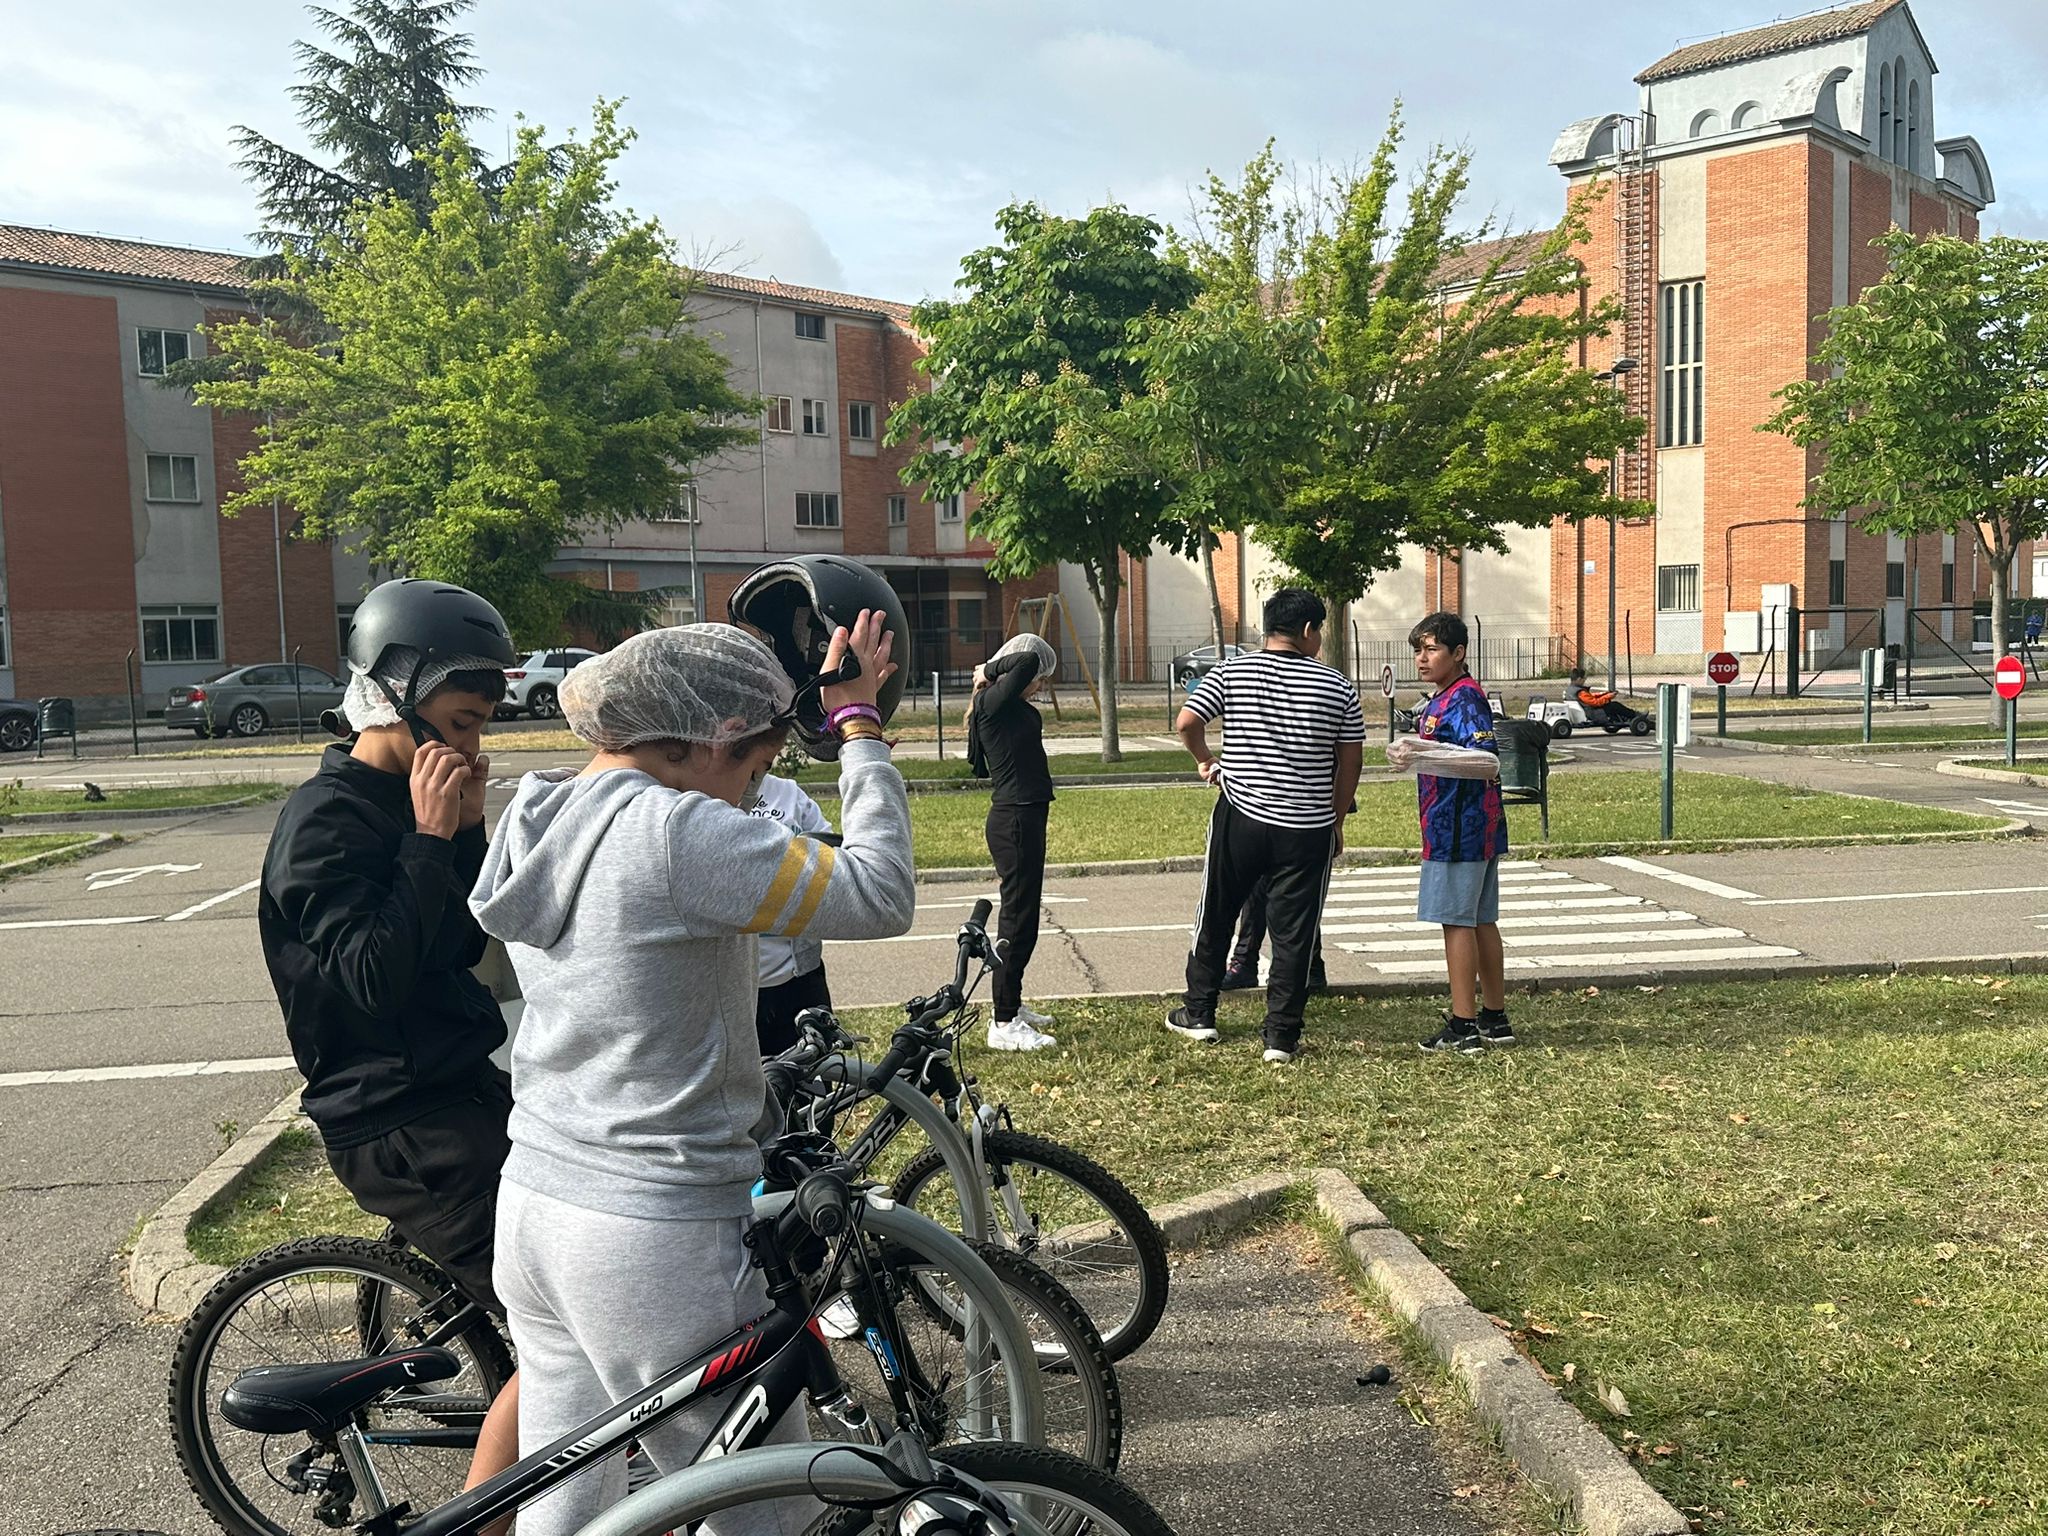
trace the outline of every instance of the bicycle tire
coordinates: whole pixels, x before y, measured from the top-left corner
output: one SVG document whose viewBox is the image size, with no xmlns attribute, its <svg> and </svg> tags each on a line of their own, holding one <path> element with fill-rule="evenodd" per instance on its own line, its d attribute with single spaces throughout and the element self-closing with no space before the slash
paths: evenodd
<svg viewBox="0 0 2048 1536">
<path fill-rule="evenodd" d="M 1137 1197 L 1108 1170 L 1078 1151 L 1044 1137 L 999 1128 L 985 1134 L 982 1147 L 992 1175 L 991 1199 L 1001 1244 L 1032 1259 L 1077 1298 L 1093 1320 L 1113 1361 L 1125 1359 L 1151 1337 L 1164 1313 L 1170 1284 L 1165 1237 Z M 1011 1230 L 1012 1220 L 1001 1186 L 1020 1166 L 1041 1175 L 1053 1175 L 1078 1189 L 1108 1217 L 1111 1229 L 1107 1242 L 1088 1239 L 1080 1249 L 1064 1254 L 1050 1252 L 1033 1215 L 1027 1234 Z M 939 1210 L 958 1212 L 943 1155 L 933 1146 L 919 1153 L 898 1175 L 890 1192 L 900 1204 L 944 1222 Z M 919 1197 L 936 1188 L 948 1191 L 930 1210 Z M 1055 1212 L 1072 1216 L 1072 1199 L 1059 1200 Z M 1128 1246 L 1127 1258 L 1113 1247 L 1119 1235 Z M 1075 1225 L 1093 1227 L 1092 1219 Z"/>
<path fill-rule="evenodd" d="M 1033 1339 L 1032 1369 L 1039 1370 L 1045 1399 L 1045 1434 L 1049 1444 L 1111 1471 L 1120 1459 L 1124 1428 L 1120 1386 L 1102 1341 L 1079 1303 L 1039 1266 L 993 1244 L 969 1244 L 996 1275 Z M 921 1318 L 926 1327 L 901 1329 L 912 1362 L 904 1362 L 905 1375 L 931 1382 L 949 1375 L 952 1345 L 965 1346 L 961 1312 L 947 1302 L 935 1279 L 946 1267 L 892 1239 L 881 1248 L 880 1261 L 899 1324 Z M 850 1338 L 839 1361 L 848 1386 L 869 1402 L 871 1413 L 886 1406 L 871 1352 Z M 955 1443 L 951 1430 L 965 1428 L 956 1410 L 946 1422 L 923 1425 L 935 1443 Z M 947 1407 L 965 1400 L 967 1383 L 963 1376 Z M 876 1416 L 884 1426 L 890 1421 L 886 1410 Z"/>
<path fill-rule="evenodd" d="M 208 1291 L 180 1332 L 169 1381 L 168 1405 L 175 1450 L 186 1480 L 207 1512 L 231 1536 L 297 1536 L 334 1529 L 315 1514 L 316 1498 L 284 1487 L 272 1469 L 315 1443 L 307 1436 L 261 1436 L 216 1421 L 210 1408 L 238 1370 L 265 1363 L 303 1364 L 380 1352 L 393 1341 L 362 1338 L 363 1290 L 370 1283 L 409 1293 L 423 1306 L 459 1307 L 450 1278 L 422 1256 L 377 1240 L 331 1236 L 299 1239 L 260 1252 L 231 1269 Z M 394 1394 L 380 1404 L 379 1412 L 409 1411 L 444 1429 L 476 1422 L 512 1373 L 510 1354 L 496 1327 L 482 1313 L 448 1344 L 467 1359 L 462 1374 L 428 1393 Z M 411 1498 L 416 1509 L 429 1508 L 460 1490 L 472 1453 L 459 1447 L 384 1447 L 379 1475 L 391 1474 L 394 1498 Z M 433 1485 L 435 1493 L 412 1487 L 414 1475 Z M 285 1348 L 287 1338 L 304 1347 Z"/>
<path fill-rule="evenodd" d="M 975 1443 L 940 1447 L 931 1452 L 932 1459 L 964 1472 L 1005 1495 L 1065 1506 L 1065 1511 L 1042 1521 L 1055 1536 L 1174 1536 L 1168 1524 L 1140 1494 L 1113 1475 L 1081 1459 L 1050 1448 L 1001 1443 Z M 880 1514 L 871 1510 L 844 1508 L 835 1511 L 813 1528 L 817 1536 L 860 1536 L 876 1528 Z"/>
</svg>

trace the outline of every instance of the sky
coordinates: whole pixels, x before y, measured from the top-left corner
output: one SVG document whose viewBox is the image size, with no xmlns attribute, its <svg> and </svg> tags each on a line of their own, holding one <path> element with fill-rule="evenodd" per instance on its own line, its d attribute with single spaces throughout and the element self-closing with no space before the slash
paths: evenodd
<svg viewBox="0 0 2048 1536">
<path fill-rule="evenodd" d="M 1467 217 L 1518 229 L 1555 220 L 1563 184 L 1546 159 L 1558 131 L 1574 120 L 1634 106 L 1633 74 L 1680 43 L 1798 13 L 1798 0 L 1657 0 L 1638 6 L 1562 7 L 1521 0 L 1295 0 L 1289 6 L 1213 0 L 601 0 L 483 0 L 466 20 L 484 76 L 467 94 L 495 114 L 476 137 L 499 148 L 518 113 L 558 134 L 587 124 L 596 98 L 624 98 L 623 118 L 640 135 L 618 170 L 623 201 L 661 222 L 684 255 L 753 275 L 911 302 L 950 290 L 962 254 L 991 240 L 995 210 L 1021 197 L 1070 214 L 1113 200 L 1171 223 L 1187 219 L 1191 189 L 1212 169 L 1231 173 L 1273 136 L 1291 161 L 1353 163 L 1371 152 L 1396 97 L 1406 106 L 1411 161 L 1433 140 L 1466 145 L 1476 158 Z M 239 251 L 258 222 L 229 137 L 238 123 L 303 148 L 286 89 L 295 77 L 291 45 L 311 24 L 289 0 L 206 0 L 201 4 L 0 0 L 0 221 Z M 1936 133 L 1980 140 L 2000 191 L 1986 230 L 2048 237 L 2048 0 L 1921 0 L 1915 14 L 1937 62 Z"/>
</svg>

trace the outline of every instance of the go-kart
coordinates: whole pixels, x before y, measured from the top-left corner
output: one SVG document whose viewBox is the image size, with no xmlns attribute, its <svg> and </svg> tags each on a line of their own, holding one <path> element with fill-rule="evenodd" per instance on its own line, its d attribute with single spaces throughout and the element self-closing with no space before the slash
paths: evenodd
<svg viewBox="0 0 2048 1536">
<path fill-rule="evenodd" d="M 1647 736 L 1654 730 L 1654 722 L 1651 716 L 1621 703 L 1618 699 L 1604 706 L 1590 707 L 1583 705 L 1573 696 L 1556 700 L 1531 698 L 1526 714 L 1527 719 L 1545 724 L 1554 740 L 1569 737 L 1575 729 L 1582 727 L 1603 729 L 1607 734 L 1617 734 L 1625 730 L 1636 736 Z"/>
</svg>

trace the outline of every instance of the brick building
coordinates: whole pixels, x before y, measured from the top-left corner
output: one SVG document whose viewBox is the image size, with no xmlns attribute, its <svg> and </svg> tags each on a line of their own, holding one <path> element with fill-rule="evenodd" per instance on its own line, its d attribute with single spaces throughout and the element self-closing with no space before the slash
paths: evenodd
<svg viewBox="0 0 2048 1536">
<path fill-rule="evenodd" d="M 249 663 L 291 657 L 333 671 L 351 611 L 372 577 L 366 561 L 339 546 L 297 539 L 290 508 L 221 517 L 254 423 L 218 415 L 159 383 L 166 365 L 204 351 L 202 328 L 247 312 L 239 256 L 0 225 L 0 696 L 73 695 L 87 717 L 124 717 L 131 681 L 145 709 L 160 712 L 167 689 Z M 668 621 L 723 616 L 725 598 L 746 570 L 779 553 L 843 551 L 887 572 L 912 619 L 914 667 L 968 667 L 1004 629 L 1020 597 L 1051 590 L 1052 576 L 1003 588 L 984 574 L 990 547 L 970 536 L 961 500 L 927 501 L 899 479 L 906 452 L 880 444 L 889 410 L 919 383 L 913 367 L 921 350 L 900 304 L 744 278 L 708 275 L 691 300 L 702 334 L 730 360 L 734 385 L 768 401 L 760 440 L 703 467 L 679 506 L 563 550 L 558 568 L 595 585 L 668 591 Z"/>
<path fill-rule="evenodd" d="M 1986 157 L 1974 139 L 1937 132 L 1934 59 L 1905 0 L 1871 0 L 1683 47 L 1640 73 L 1635 110 L 1592 116 L 1564 129 L 1550 155 L 1572 195 L 1597 190 L 1592 239 L 1581 255 L 1586 300 L 1620 299 L 1626 325 L 1578 360 L 1595 371 L 1631 356 L 1640 366 L 1619 380 L 1650 434 L 1616 469 L 1624 494 L 1654 503 L 1656 517 L 1617 530 L 1616 623 L 1638 660 L 1694 668 L 1703 650 L 1767 648 L 1780 604 L 1802 605 L 1806 665 L 1840 665 L 1880 638 L 1926 650 L 1970 644 L 1972 599 L 1988 595 L 1989 575 L 1969 535 L 1887 540 L 1800 508 L 1816 459 L 1784 438 L 1754 430 L 1776 409 L 1773 392 L 1806 373 L 1827 309 L 1850 302 L 1882 276 L 1883 256 L 1870 242 L 1892 227 L 1973 237 L 1995 190 Z M 1496 670 L 1514 652 L 1605 658 L 1608 629 L 1608 531 L 1598 523 L 1513 532 L 1509 552 L 1440 562 L 1417 551 L 1351 607 L 1362 638 L 1389 641 L 1429 607 L 1448 606 L 1482 618 Z M 1225 593 L 1246 624 L 1273 573 L 1255 545 L 1236 563 L 1237 589 Z M 1465 267 L 1500 253 L 1513 265 L 1514 240 L 1471 253 Z M 1454 302 L 1463 276 L 1451 273 L 1446 296 Z M 2031 560 L 2015 565 L 2024 591 Z"/>
</svg>

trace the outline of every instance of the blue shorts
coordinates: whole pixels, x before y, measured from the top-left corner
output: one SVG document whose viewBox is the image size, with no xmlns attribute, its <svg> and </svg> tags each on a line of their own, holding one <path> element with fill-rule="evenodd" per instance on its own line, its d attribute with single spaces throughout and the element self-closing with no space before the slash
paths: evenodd
<svg viewBox="0 0 2048 1536">
<path fill-rule="evenodd" d="M 1427 860 L 1422 863 L 1418 892 L 1417 920 L 1449 927 L 1475 927 L 1497 923 L 1499 898 L 1498 860 L 1459 862 Z"/>
</svg>

